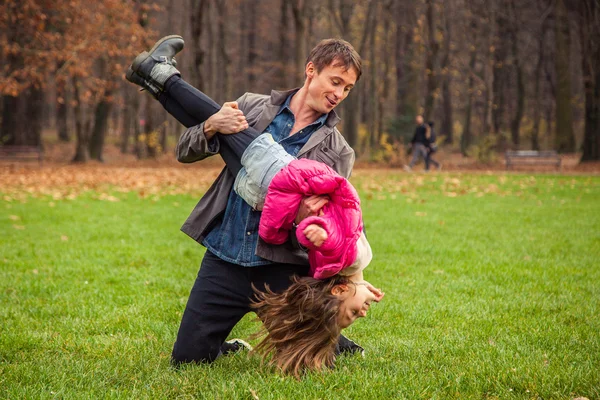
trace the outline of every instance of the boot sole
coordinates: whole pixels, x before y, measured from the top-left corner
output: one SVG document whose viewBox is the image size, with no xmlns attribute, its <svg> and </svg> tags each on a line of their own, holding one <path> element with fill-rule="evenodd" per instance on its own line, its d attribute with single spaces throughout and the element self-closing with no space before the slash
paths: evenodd
<svg viewBox="0 0 600 400">
<path fill-rule="evenodd" d="M 162 38 L 158 40 L 149 52 L 145 51 L 141 53 L 135 58 L 133 64 L 132 62 L 131 68 L 136 72 L 138 71 L 139 67 L 150 55 L 152 53 L 163 43 L 169 39 L 178 38 L 183 40 L 183 37 L 179 35 L 170 35 Z"/>
</svg>

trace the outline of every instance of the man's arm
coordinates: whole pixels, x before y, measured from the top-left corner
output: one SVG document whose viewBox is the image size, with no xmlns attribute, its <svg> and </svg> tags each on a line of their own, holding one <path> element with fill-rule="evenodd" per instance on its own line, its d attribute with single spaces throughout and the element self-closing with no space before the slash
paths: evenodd
<svg viewBox="0 0 600 400">
<path fill-rule="evenodd" d="M 335 168 L 336 172 L 348 180 L 350 178 L 355 160 L 355 153 L 353 149 L 348 145 L 340 152 L 340 160 L 336 163 Z"/>
<path fill-rule="evenodd" d="M 216 154 L 219 152 L 219 141 L 213 136 L 218 132 L 224 134 L 234 134 L 248 128 L 248 123 L 242 111 L 238 109 L 238 102 L 228 102 L 223 105 L 220 111 L 208 118 L 205 122 L 187 129 L 180 138 L 176 149 L 177 161 L 184 163 L 190 163 L 201 160 Z M 243 101 L 244 95 L 238 101 Z"/>
</svg>

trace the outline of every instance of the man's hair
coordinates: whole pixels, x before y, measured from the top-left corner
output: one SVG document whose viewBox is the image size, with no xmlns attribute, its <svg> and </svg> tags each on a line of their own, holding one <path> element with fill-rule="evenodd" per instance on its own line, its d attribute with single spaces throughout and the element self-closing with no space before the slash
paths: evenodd
<svg viewBox="0 0 600 400">
<path fill-rule="evenodd" d="M 253 337 L 263 337 L 262 341 L 253 350 L 261 355 L 264 361 L 271 355 L 269 364 L 277 366 L 284 374 L 290 374 L 298 378 L 304 371 L 311 370 L 319 371 L 333 366 L 335 359 L 335 349 L 341 330 L 338 320 L 338 315 L 342 300 L 330 292 L 335 285 L 350 283 L 347 278 L 337 276 L 324 280 L 319 280 L 309 277 L 293 277 L 293 284 L 281 294 L 275 293 L 266 286 L 264 293 L 255 288 L 256 298 L 252 305 L 263 324 L 262 329 Z"/>
<path fill-rule="evenodd" d="M 362 72 L 362 68 L 361 57 L 350 43 L 342 39 L 337 39 L 333 38 L 321 40 L 311 51 L 307 59 L 306 64 L 312 62 L 315 66 L 317 72 L 319 73 L 326 67 L 330 65 L 335 67 L 340 66 L 348 70 L 353 67 L 357 75 L 357 82 L 360 77 Z"/>
</svg>

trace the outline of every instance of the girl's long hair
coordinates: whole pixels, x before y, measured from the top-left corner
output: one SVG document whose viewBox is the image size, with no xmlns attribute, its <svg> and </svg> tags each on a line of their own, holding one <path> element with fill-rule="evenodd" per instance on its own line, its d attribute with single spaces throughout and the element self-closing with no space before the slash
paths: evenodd
<svg viewBox="0 0 600 400">
<path fill-rule="evenodd" d="M 264 292 L 258 290 L 254 287 L 256 298 L 252 305 L 263 324 L 262 329 L 253 337 L 263 337 L 262 341 L 253 350 L 260 354 L 264 362 L 271 356 L 269 364 L 277 366 L 283 373 L 292 375 L 298 378 L 306 370 L 322 370 L 327 367 L 332 367 L 335 360 L 335 349 L 341 330 L 337 319 L 341 300 L 330 292 L 335 285 L 349 283 L 348 279 L 343 277 L 335 277 L 325 280 L 319 280 L 308 277 L 294 277 L 292 285 L 282 293 L 274 293 L 267 285 Z"/>
</svg>

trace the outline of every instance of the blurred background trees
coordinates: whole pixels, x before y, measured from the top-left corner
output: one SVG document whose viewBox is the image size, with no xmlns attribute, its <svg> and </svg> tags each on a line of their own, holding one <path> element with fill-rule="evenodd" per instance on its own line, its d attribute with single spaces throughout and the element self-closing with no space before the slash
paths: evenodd
<svg viewBox="0 0 600 400">
<path fill-rule="evenodd" d="M 600 0 L 567 1 L 563 0 L 403 0 L 326 0 L 99 0 L 91 3 L 80 0 L 6 0 L 0 3 L 0 52 L 3 62 L 0 68 L 0 142 L 4 144 L 43 145 L 41 131 L 52 131 L 53 140 L 73 143 L 72 161 L 102 160 L 105 143 L 117 144 L 123 153 L 134 153 L 139 158 L 154 157 L 169 149 L 183 129 L 157 103 L 124 80 L 125 69 L 135 56 L 165 34 L 181 34 L 186 40 L 186 49 L 176 58 L 183 77 L 221 103 L 236 98 L 247 91 L 261 93 L 301 86 L 306 53 L 323 37 L 341 37 L 351 42 L 363 57 L 364 75 L 337 112 L 343 117 L 340 129 L 362 158 L 390 162 L 390 155 L 413 134 L 415 114 L 421 113 L 435 124 L 438 137 L 443 137 L 445 148 L 466 154 L 475 146 L 492 146 L 496 149 L 554 149 L 564 152 L 582 152 L 582 160 L 600 160 Z"/>
</svg>

